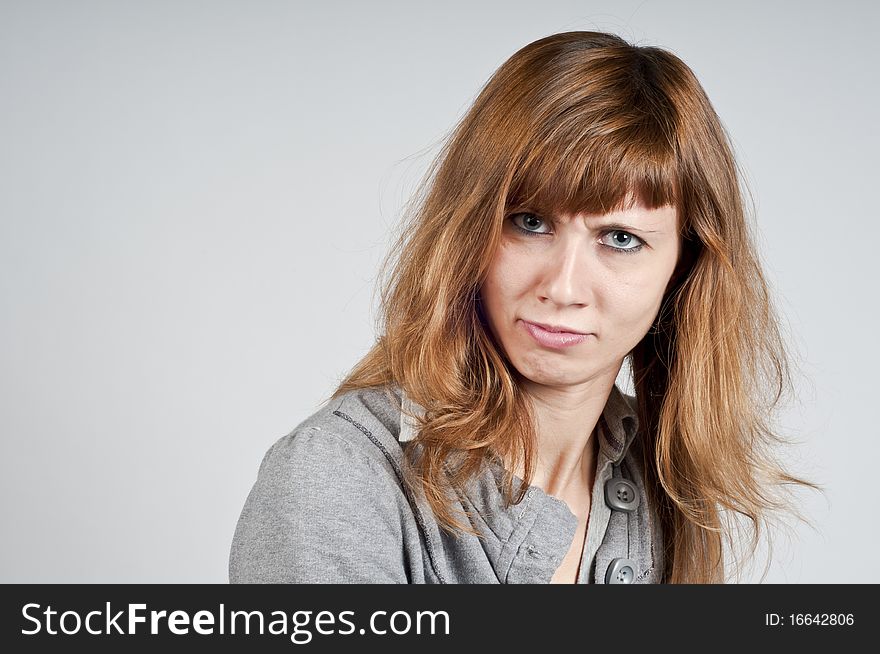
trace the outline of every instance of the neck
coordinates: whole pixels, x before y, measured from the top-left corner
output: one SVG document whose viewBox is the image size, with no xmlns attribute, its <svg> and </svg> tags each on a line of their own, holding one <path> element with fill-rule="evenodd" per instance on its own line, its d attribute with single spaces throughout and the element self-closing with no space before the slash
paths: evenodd
<svg viewBox="0 0 880 654">
<path fill-rule="evenodd" d="M 580 386 L 552 387 L 528 382 L 524 387 L 532 403 L 535 426 L 537 453 L 535 470 L 531 483 L 557 497 L 591 491 L 595 476 L 598 448 L 597 423 L 605 407 L 616 377 L 593 380 Z"/>
</svg>

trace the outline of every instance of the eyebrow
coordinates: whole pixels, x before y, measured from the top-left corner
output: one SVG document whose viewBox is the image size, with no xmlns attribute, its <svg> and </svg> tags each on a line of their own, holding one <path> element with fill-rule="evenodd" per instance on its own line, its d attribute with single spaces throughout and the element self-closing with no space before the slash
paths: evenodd
<svg viewBox="0 0 880 654">
<path fill-rule="evenodd" d="M 626 224 L 614 222 L 610 222 L 608 223 L 603 223 L 599 225 L 600 228 L 611 229 L 618 229 L 624 231 L 629 231 L 647 233 L 652 234 L 661 232 L 658 230 L 648 230 Z"/>
<path fill-rule="evenodd" d="M 659 230 L 649 230 L 620 222 L 611 221 L 607 222 L 600 222 L 595 225 L 594 229 L 619 230 L 631 232 L 636 232 L 646 234 L 656 234 L 663 233 Z M 557 218 L 552 218 L 552 222 L 559 222 Z"/>
</svg>

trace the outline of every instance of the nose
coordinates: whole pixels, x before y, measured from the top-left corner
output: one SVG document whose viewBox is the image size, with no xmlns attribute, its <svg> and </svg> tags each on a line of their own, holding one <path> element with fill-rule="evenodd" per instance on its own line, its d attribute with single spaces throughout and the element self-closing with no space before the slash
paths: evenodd
<svg viewBox="0 0 880 654">
<path fill-rule="evenodd" d="M 590 305 L 593 301 L 591 283 L 591 251 L 585 238 L 571 238 L 557 240 L 557 246 L 547 251 L 547 259 L 544 263 L 542 281 L 539 291 L 539 299 L 543 302 L 551 302 L 560 306 L 577 305 Z"/>
</svg>

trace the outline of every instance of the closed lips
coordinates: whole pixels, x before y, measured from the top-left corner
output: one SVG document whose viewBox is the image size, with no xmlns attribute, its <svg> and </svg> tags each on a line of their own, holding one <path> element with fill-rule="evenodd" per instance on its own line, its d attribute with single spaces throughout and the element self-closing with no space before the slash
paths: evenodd
<svg viewBox="0 0 880 654">
<path fill-rule="evenodd" d="M 585 335 L 589 332 L 584 332 L 564 326 L 552 325 L 544 324 L 530 321 L 526 321 L 547 331 L 553 332 L 557 333 L 562 332 Z"/>
</svg>

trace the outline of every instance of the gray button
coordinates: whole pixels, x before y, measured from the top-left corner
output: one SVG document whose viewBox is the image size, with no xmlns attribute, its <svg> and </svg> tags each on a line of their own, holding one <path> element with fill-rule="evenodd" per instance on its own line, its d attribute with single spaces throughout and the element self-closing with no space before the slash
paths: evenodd
<svg viewBox="0 0 880 654">
<path fill-rule="evenodd" d="M 606 572 L 605 581 L 606 584 L 632 584 L 635 578 L 635 564 L 632 560 L 624 558 L 616 558 L 611 561 Z"/>
<path fill-rule="evenodd" d="M 639 497 L 635 485 L 627 479 L 619 477 L 608 479 L 605 484 L 605 500 L 607 505 L 613 510 L 621 511 L 630 513 L 635 511 L 639 504 Z"/>
</svg>

